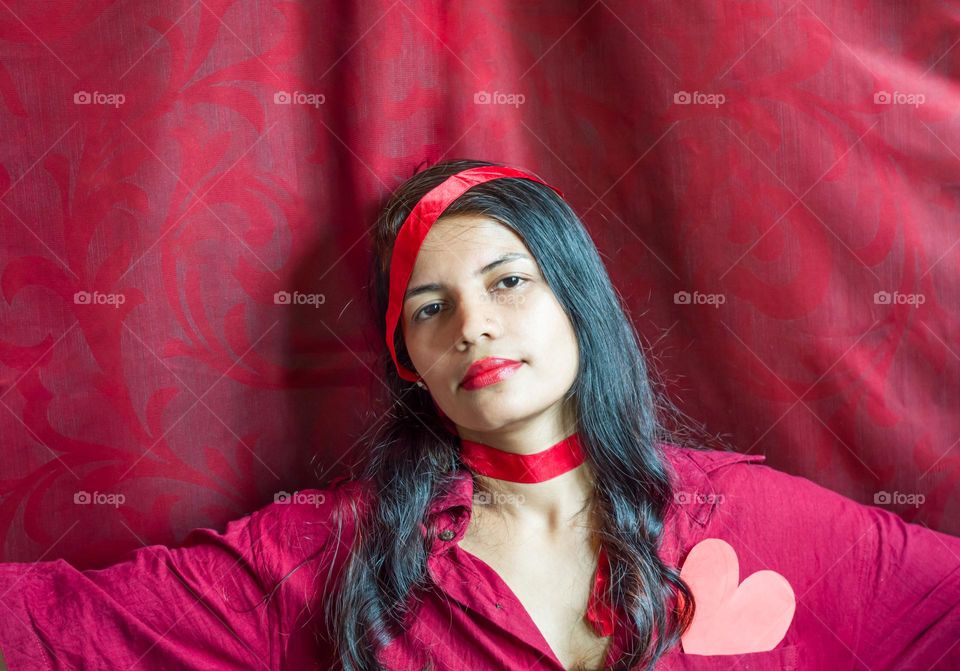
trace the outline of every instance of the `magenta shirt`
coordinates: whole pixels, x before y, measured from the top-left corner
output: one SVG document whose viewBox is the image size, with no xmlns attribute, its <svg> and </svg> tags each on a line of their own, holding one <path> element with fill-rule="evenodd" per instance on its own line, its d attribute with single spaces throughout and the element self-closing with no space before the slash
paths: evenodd
<svg viewBox="0 0 960 671">
<path fill-rule="evenodd" d="M 11 671 L 62 669 L 327 669 L 336 666 L 330 645 L 314 641 L 314 630 L 322 618 L 326 575 L 342 568 L 347 544 L 332 545 L 330 519 L 334 498 L 358 491 L 355 483 L 341 490 L 302 490 L 300 502 L 275 503 L 228 525 L 222 535 L 208 529 L 193 530 L 181 547 L 150 546 L 130 553 L 124 561 L 102 570 L 78 571 L 62 560 L 33 564 L 0 564 L 0 646 Z M 797 598 L 796 612 L 784 639 L 772 650 L 741 655 L 685 655 L 679 645 L 664 658 L 657 669 L 872 669 L 960 669 L 960 538 L 907 523 L 889 511 L 855 502 L 804 479 L 758 464 L 764 456 L 664 447 L 679 492 L 667 514 L 661 558 L 679 567 L 690 548 L 704 538 L 723 538 L 738 552 L 741 580 L 760 569 L 774 569 L 789 581 Z M 562 666 L 513 592 L 486 563 L 458 548 L 472 508 L 472 478 L 464 471 L 456 491 L 431 506 L 438 533 L 427 566 L 441 593 L 424 593 L 412 628 L 386 651 L 383 659 L 389 669 L 419 668 L 421 651 L 429 648 L 441 669 L 489 671 L 542 669 L 564 671 Z M 624 630 L 618 627 L 607 660 L 612 661 L 624 647 Z M 303 563 L 263 605 L 257 605 L 282 576 Z"/>
</svg>

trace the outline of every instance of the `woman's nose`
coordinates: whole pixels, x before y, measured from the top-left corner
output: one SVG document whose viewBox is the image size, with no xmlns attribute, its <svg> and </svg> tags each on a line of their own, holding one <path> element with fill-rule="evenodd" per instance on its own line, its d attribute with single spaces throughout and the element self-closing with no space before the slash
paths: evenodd
<svg viewBox="0 0 960 671">
<path fill-rule="evenodd" d="M 489 337 L 497 337 L 499 329 L 499 320 L 495 314 L 497 307 L 496 301 L 486 292 L 461 298 L 459 308 L 459 340 L 471 343 L 485 335 Z"/>
</svg>

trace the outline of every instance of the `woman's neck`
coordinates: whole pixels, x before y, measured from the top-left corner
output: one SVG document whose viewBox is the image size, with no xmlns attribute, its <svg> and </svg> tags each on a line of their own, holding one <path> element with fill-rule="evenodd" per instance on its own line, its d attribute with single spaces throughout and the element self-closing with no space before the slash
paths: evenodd
<svg viewBox="0 0 960 671">
<path fill-rule="evenodd" d="M 594 484 L 592 470 L 585 460 L 575 417 L 569 407 L 558 404 L 532 420 L 505 426 L 495 431 L 477 432 L 458 426 L 461 443 L 461 457 L 476 475 L 477 486 L 474 498 L 475 515 L 494 513 L 524 530 L 560 534 L 588 507 Z"/>
<path fill-rule="evenodd" d="M 585 462 L 579 466 L 550 480 L 532 483 L 519 483 L 477 475 L 478 486 L 474 496 L 474 515 L 486 516 L 494 514 L 500 517 L 510 526 L 519 530 L 552 535 L 561 535 L 570 531 L 572 527 L 584 526 L 583 515 L 589 508 L 594 482 L 589 464 Z"/>
</svg>

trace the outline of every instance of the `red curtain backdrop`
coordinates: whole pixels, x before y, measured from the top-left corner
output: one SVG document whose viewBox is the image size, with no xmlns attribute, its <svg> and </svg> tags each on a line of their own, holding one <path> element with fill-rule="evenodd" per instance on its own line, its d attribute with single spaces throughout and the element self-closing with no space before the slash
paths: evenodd
<svg viewBox="0 0 960 671">
<path fill-rule="evenodd" d="M 806 477 L 865 504 L 889 506 L 909 521 L 960 535 L 960 285 L 960 86 L 960 11 L 955 3 L 929 1 L 651 2 L 292 2 L 243 0 L 32 2 L 0 2 L 0 290 L 0 558 L 7 561 L 65 558 L 82 568 L 101 566 L 146 543 L 176 544 L 194 527 L 213 527 L 342 471 L 357 455 L 369 417 L 377 343 L 365 310 L 370 225 L 382 199 L 420 165 L 447 158 L 484 158 L 527 168 L 562 189 L 591 232 L 676 404 L 743 452 L 766 453 L 769 466 Z"/>
</svg>

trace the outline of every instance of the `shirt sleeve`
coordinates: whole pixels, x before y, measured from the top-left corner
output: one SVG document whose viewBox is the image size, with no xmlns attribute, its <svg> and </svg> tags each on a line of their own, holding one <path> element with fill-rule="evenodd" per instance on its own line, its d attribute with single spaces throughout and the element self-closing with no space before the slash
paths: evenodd
<svg viewBox="0 0 960 671">
<path fill-rule="evenodd" d="M 921 525 L 907 523 L 899 516 L 889 511 L 864 505 L 864 514 L 874 525 L 876 532 L 863 549 L 863 583 L 870 600 L 863 616 L 863 631 L 868 641 L 862 647 L 862 657 L 871 668 L 927 669 L 960 669 L 960 542 L 960 538 L 935 531 Z"/>
<path fill-rule="evenodd" d="M 326 503 L 310 505 L 274 503 L 244 518 L 229 522 L 223 534 L 210 529 L 193 529 L 180 547 L 148 546 L 129 553 L 121 562 L 101 570 L 78 570 L 65 561 L 0 564 L 0 648 L 11 671 L 94 669 L 246 669 L 313 668 L 313 663 L 331 653 L 321 648 L 305 624 L 318 614 L 314 604 L 324 599 L 322 575 L 329 568 L 328 537 L 323 511 Z"/>
</svg>

